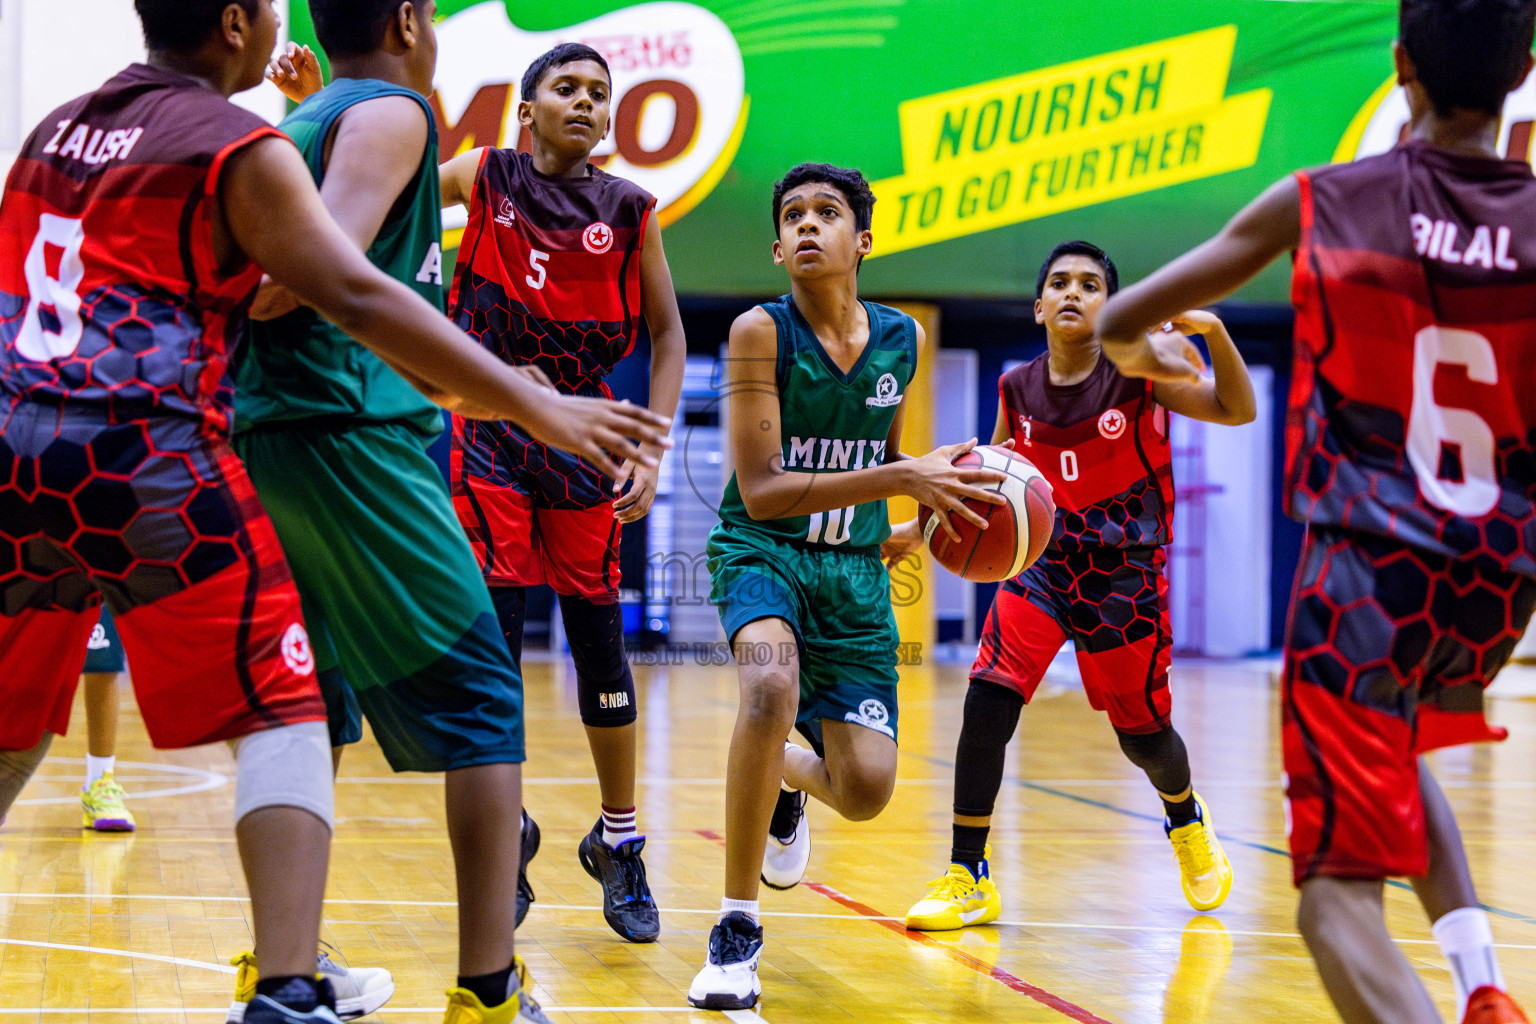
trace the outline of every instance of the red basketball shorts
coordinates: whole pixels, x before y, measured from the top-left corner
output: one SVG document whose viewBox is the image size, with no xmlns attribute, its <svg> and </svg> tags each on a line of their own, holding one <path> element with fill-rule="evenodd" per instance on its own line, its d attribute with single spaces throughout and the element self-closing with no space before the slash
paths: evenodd
<svg viewBox="0 0 1536 1024">
<path fill-rule="evenodd" d="M 1313 526 L 1305 540 L 1291 607 L 1282 684 L 1282 746 L 1293 877 L 1297 885 L 1314 876 L 1372 879 L 1422 875 L 1428 868 L 1425 812 L 1420 795 L 1418 754 L 1437 747 L 1504 737 L 1483 719 L 1483 690 L 1510 657 L 1536 605 L 1536 580 L 1483 565 L 1418 551 L 1389 538 Z"/>
<path fill-rule="evenodd" d="M 548 584 L 558 594 L 579 596 L 601 605 L 618 601 L 620 527 L 605 480 L 581 459 L 526 439 L 511 424 L 455 418 L 450 459 L 450 478 L 454 508 L 489 586 L 529 586 Z"/>
<path fill-rule="evenodd" d="M 1071 638 L 1086 693 L 1092 707 L 1106 712 L 1115 730 L 1137 734 L 1155 732 L 1170 725 L 1171 699 L 1168 684 L 1172 636 L 1167 609 L 1166 555 L 1161 547 L 1128 549 L 1101 547 L 1070 553 L 1049 552 L 1040 561 L 1000 587 L 986 619 L 971 677 L 1010 687 L 1030 701 L 1057 651 Z"/>
<path fill-rule="evenodd" d="M 0 749 L 30 749 L 48 732 L 66 733 L 73 696 L 103 597 L 112 608 L 146 727 L 155 746 L 171 749 L 238 737 L 272 726 L 326 719 L 298 597 L 272 527 L 240 462 L 224 442 L 209 439 L 195 420 L 170 417 L 116 424 L 70 410 L 20 403 L 13 408 L 0 438 L 0 678 Z"/>
</svg>

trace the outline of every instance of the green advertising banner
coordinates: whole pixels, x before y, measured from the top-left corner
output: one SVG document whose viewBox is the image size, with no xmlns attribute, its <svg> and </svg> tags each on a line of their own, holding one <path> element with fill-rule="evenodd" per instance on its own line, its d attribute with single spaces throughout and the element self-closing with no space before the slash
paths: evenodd
<svg viewBox="0 0 1536 1024">
<path fill-rule="evenodd" d="M 1381 151 L 1396 143 L 1407 107 L 1389 80 L 1396 0 L 1273 3 L 1268 0 L 1123 0 L 1119 3 L 998 4 L 990 0 L 668 0 L 637 4 L 606 0 L 439 0 L 437 109 L 445 157 L 476 145 L 518 146 L 517 84 L 530 60 L 559 41 L 582 41 L 605 53 L 614 74 L 612 129 L 593 161 L 657 194 L 668 256 L 680 293 L 759 295 L 784 289 L 784 277 L 771 263 L 771 186 L 786 169 L 806 159 L 858 166 L 875 185 L 874 255 L 862 268 L 863 289 L 872 296 L 1031 296 L 1038 262 L 1057 241 L 1081 236 L 1105 247 L 1132 281 L 1211 234 L 1248 199 L 1292 169 Z M 1511 100 L 1502 141 L 1511 154 L 1528 157 L 1536 108 L 1535 82 Z M 1272 268 L 1242 295 L 1250 301 L 1284 302 L 1285 268 Z M 293 0 L 294 39 L 314 41 L 304 0 Z M 462 212 L 444 217 L 453 245 Z"/>
</svg>

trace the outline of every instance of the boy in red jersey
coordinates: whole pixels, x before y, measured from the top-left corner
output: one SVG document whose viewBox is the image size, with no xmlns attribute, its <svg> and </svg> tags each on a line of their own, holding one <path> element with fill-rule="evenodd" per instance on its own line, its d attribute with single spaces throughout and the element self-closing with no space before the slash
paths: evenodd
<svg viewBox="0 0 1536 1024">
<path fill-rule="evenodd" d="M 1166 546 L 1171 543 L 1174 494 L 1168 416 L 1171 412 L 1214 423 L 1243 424 L 1255 416 L 1254 396 L 1245 365 L 1219 319 L 1196 310 L 1176 316 L 1165 331 L 1206 336 L 1216 376 L 1190 383 L 1156 383 L 1125 379 L 1102 354 L 1093 332 L 1105 299 L 1119 288 L 1116 267 L 1103 250 L 1083 241 L 1057 245 L 1041 266 L 1036 282 L 1036 320 L 1047 328 L 1048 352 L 1002 376 L 993 444 L 1014 440 L 1015 450 L 1035 463 L 1052 485 L 1059 514 L 1050 548 L 1040 561 L 1001 587 L 987 617 L 971 677 L 956 757 L 952 864 L 906 916 L 908 928 L 942 931 L 996 920 L 1001 902 L 989 872 L 986 844 L 993 807 L 1003 776 L 1005 750 L 1021 714 L 1063 642 L 1072 639 L 1089 703 L 1107 713 L 1125 755 L 1145 773 L 1164 803 L 1164 828 L 1177 854 L 1184 894 L 1195 910 L 1215 909 L 1229 893 L 1233 875 L 1202 802 L 1193 790 L 1187 749 L 1172 723 L 1168 678 L 1172 633 L 1167 611 Z M 892 554 L 912 550 L 922 541 L 912 520 L 890 546 Z"/>
<path fill-rule="evenodd" d="M 1127 374 L 1170 381 L 1193 373 L 1178 345 L 1140 333 L 1180 308 L 1215 301 L 1240 286 L 1283 252 L 1294 251 L 1295 363 L 1287 429 L 1286 499 L 1289 513 L 1309 524 L 1291 607 L 1282 686 L 1282 739 L 1294 880 L 1300 891 L 1298 922 L 1333 1004 L 1348 1023 L 1431 1024 L 1440 1015 L 1383 922 L 1383 879 L 1408 875 L 1451 967 L 1461 1021 L 1478 1024 L 1527 1020 L 1503 990 L 1487 914 L 1480 910 L 1452 810 L 1420 755 L 1439 746 L 1497 738 L 1482 717 L 1482 691 L 1510 656 L 1536 605 L 1536 387 L 1536 180 L 1525 162 L 1498 159 L 1496 149 L 1503 98 L 1529 73 L 1536 4 L 1529 0 L 1402 0 L 1394 63 L 1410 109 L 1410 138 L 1387 154 L 1287 176 L 1244 209 L 1215 237 L 1110 301 L 1098 324 L 1105 352 Z"/>
<path fill-rule="evenodd" d="M 463 203 L 470 211 L 449 300 L 454 321 L 507 363 L 537 366 L 565 393 L 612 397 L 604 378 L 632 348 L 642 314 L 652 341 L 649 407 L 670 420 L 680 398 L 685 342 L 652 195 L 587 163 L 591 151 L 608 133 L 611 81 L 603 56 L 588 46 L 566 42 L 536 59 L 522 78 L 518 120 L 530 132 L 531 153 L 489 148 L 467 152 L 442 165 L 443 204 Z M 481 562 L 508 644 L 520 659 L 527 587 L 547 582 L 556 592 L 577 673 L 579 707 L 599 780 L 602 815 L 578 848 L 581 865 L 604 889 L 604 917 L 618 934 L 633 942 L 655 941 L 660 921 L 645 876 L 635 799 L 636 692 L 624 651 L 618 564 L 620 526 L 646 516 L 655 494 L 657 468 L 629 462 L 611 484 L 600 467 L 542 445 L 514 424 L 456 418 L 451 483 L 459 518 Z M 525 815 L 525 850 L 536 848 L 536 825 Z M 520 907 L 533 900 L 525 870 L 520 881 Z M 614 498 L 627 479 L 629 491 Z"/>
<path fill-rule="evenodd" d="M 324 708 L 292 578 L 260 502 L 227 440 L 230 416 L 227 364 L 263 267 L 297 296 L 435 391 L 485 415 L 516 417 L 547 442 L 570 445 L 607 464 L 606 450 L 641 457 L 623 433 L 656 443 L 665 436 L 650 414 L 548 393 L 481 351 L 423 301 L 375 269 L 327 215 L 305 166 L 289 141 L 226 97 L 259 84 L 277 34 L 274 6 L 260 0 L 136 0 L 150 58 L 51 113 L 24 144 L 0 205 L 0 504 L 0 816 L 67 724 L 72 697 L 102 598 L 114 607 L 147 730 L 160 748 L 230 740 L 237 756 L 236 827 L 263 962 L 246 1022 L 336 1021 L 327 982 L 315 983 L 315 954 L 330 835 L 331 803 Z"/>
</svg>

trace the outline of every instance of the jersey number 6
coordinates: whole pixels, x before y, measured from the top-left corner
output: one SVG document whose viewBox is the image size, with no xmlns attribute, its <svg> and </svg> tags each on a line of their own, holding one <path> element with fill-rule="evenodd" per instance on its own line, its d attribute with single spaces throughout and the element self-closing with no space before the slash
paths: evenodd
<svg viewBox="0 0 1536 1024">
<path fill-rule="evenodd" d="M 1467 517 L 1483 517 L 1496 506 L 1501 488 L 1496 480 L 1494 431 L 1483 418 L 1468 409 L 1439 407 L 1434 400 L 1434 376 L 1439 364 L 1463 365 L 1470 380 L 1480 384 L 1497 384 L 1498 372 L 1493 347 L 1485 336 L 1468 330 L 1428 326 L 1415 335 L 1413 374 L 1413 395 L 1408 433 L 1407 454 L 1423 498 L 1436 507 Z M 1442 456 L 1446 446 L 1459 450 L 1460 480 L 1441 477 Z"/>
</svg>

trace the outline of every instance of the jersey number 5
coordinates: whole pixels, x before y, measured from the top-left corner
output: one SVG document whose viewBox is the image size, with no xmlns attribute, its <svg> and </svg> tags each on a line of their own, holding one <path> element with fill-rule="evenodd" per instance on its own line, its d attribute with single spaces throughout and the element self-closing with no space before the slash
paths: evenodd
<svg viewBox="0 0 1536 1024">
<path fill-rule="evenodd" d="M 1408 434 L 1407 454 L 1423 498 L 1436 507 L 1467 517 L 1483 517 L 1497 505 L 1500 489 L 1495 475 L 1495 434 L 1483 417 L 1467 409 L 1441 407 L 1434 402 L 1434 373 L 1440 364 L 1463 365 L 1470 381 L 1489 385 L 1498 383 L 1498 371 L 1492 346 L 1485 336 L 1468 330 L 1428 326 L 1414 336 L 1413 395 Z M 1457 450 L 1461 467 L 1460 480 L 1441 477 L 1443 453 L 1448 446 Z"/>
<path fill-rule="evenodd" d="M 550 259 L 550 254 L 536 249 L 531 249 L 529 253 L 529 264 L 534 273 L 525 276 L 526 284 L 535 289 L 543 289 L 546 279 L 546 268 L 542 262 Z"/>
<path fill-rule="evenodd" d="M 29 294 L 29 302 L 15 342 L 17 352 L 27 359 L 46 361 L 71 355 L 81 342 L 83 329 L 80 313 L 82 300 L 78 292 L 85 275 L 81 254 L 84 238 L 83 221 L 45 213 L 40 216 L 38 231 L 24 261 L 23 270 Z M 56 271 L 49 268 L 49 256 L 57 253 Z"/>
</svg>

